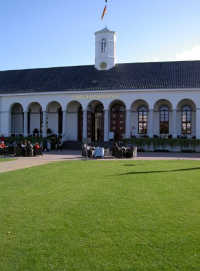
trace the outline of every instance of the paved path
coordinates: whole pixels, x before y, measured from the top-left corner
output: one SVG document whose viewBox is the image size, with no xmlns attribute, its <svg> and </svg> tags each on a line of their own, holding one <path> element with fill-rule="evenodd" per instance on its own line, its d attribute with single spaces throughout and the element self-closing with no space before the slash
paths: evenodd
<svg viewBox="0 0 200 271">
<path fill-rule="evenodd" d="M 80 151 L 69 151 L 57 152 L 53 151 L 55 152 L 46 153 L 42 156 L 32 157 L 18 157 L 14 160 L 9 161 L 0 163 L 0 173 L 20 169 L 46 164 L 52 162 L 60 161 L 73 160 L 78 160 L 83 159 L 80 153 Z M 138 157 L 133 159 L 136 160 L 189 160 L 200 160 L 200 153 L 154 153 L 146 152 L 144 153 L 138 153 Z M 104 159 L 102 160 L 109 160 L 113 159 L 111 156 L 110 158 Z"/>
<path fill-rule="evenodd" d="M 55 152 L 45 153 L 44 155 L 35 157 L 18 157 L 13 160 L 0 163 L 0 173 L 4 172 L 11 171 L 19 169 L 28 168 L 34 166 L 36 166 L 46 164 L 51 162 L 71 160 L 76 160 L 81 159 L 81 156 L 79 151 L 65 151 L 61 152 Z"/>
</svg>

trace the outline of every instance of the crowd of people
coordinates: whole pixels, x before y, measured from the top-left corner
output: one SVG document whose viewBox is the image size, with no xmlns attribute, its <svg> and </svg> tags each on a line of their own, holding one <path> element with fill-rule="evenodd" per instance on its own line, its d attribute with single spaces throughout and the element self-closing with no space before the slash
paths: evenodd
<svg viewBox="0 0 200 271">
<path fill-rule="evenodd" d="M 42 149 L 41 145 L 37 142 L 34 144 L 33 145 L 30 141 L 26 141 L 26 140 L 19 143 L 18 143 L 15 141 L 6 143 L 3 141 L 1 141 L 0 146 L 0 155 L 9 155 L 11 154 L 15 156 L 30 156 L 42 155 Z"/>
<path fill-rule="evenodd" d="M 62 140 L 63 139 L 59 138 L 55 141 L 45 138 L 39 141 L 33 141 L 25 139 L 17 140 L 7 140 L 3 137 L 1 137 L 0 140 L 0 155 L 6 155 L 23 156 L 27 156 L 31 157 L 33 156 L 42 155 L 44 151 L 48 152 L 52 150 L 52 149 L 57 150 L 62 150 Z"/>
<path fill-rule="evenodd" d="M 89 145 L 85 144 L 82 145 L 82 156 L 88 157 L 91 158 L 103 158 L 105 153 L 106 153 L 106 155 L 112 156 L 116 158 L 129 158 L 136 157 L 137 155 L 137 147 L 130 144 L 126 144 L 123 142 L 117 141 L 115 142 L 110 142 L 106 144 L 101 144 L 96 146 L 92 144 Z"/>
</svg>

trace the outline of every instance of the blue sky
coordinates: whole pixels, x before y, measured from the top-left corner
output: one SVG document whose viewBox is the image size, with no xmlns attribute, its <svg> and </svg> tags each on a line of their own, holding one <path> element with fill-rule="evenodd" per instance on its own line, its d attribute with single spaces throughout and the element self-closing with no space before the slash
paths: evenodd
<svg viewBox="0 0 200 271">
<path fill-rule="evenodd" d="M 104 5 L 104 0 L 30 0 L 2 0 L 0 3 L 0 70 L 32 68 L 60 66 L 83 65 L 94 64 L 94 32 L 106 26 L 110 29 L 117 31 L 117 62 L 169 61 L 171 60 L 200 59 L 200 0 L 169 0 L 165 1 L 157 0 L 108 0 L 108 11 L 102 23 L 100 18 Z"/>
</svg>

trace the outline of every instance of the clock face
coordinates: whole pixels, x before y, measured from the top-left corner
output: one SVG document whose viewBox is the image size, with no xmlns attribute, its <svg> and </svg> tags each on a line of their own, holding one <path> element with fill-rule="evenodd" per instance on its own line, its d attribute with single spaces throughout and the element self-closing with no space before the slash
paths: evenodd
<svg viewBox="0 0 200 271">
<path fill-rule="evenodd" d="M 101 70 L 102 69 L 106 69 L 107 67 L 107 63 L 105 62 L 101 62 L 100 65 Z"/>
</svg>

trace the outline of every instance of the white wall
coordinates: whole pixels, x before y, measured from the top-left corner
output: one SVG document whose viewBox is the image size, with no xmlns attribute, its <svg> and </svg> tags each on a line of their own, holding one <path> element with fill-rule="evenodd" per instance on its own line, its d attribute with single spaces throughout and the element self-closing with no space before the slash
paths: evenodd
<svg viewBox="0 0 200 271">
<path fill-rule="evenodd" d="M 169 111 L 169 134 L 173 135 L 173 112 Z"/>
<path fill-rule="evenodd" d="M 133 129 L 134 135 L 138 135 L 138 113 L 134 111 L 131 115 L 132 115 L 131 118 L 131 130 L 132 128 L 133 127 L 135 128 Z"/>
<path fill-rule="evenodd" d="M 1 111 L 2 113 L 2 99 L 0 96 L 0 136 L 2 133 L 2 122 L 1 118 L 2 114 Z"/>
<path fill-rule="evenodd" d="M 196 108 L 200 108 L 200 89 L 192 90 L 167 90 L 164 89 L 160 90 L 134 90 L 126 91 L 128 90 L 114 91 L 104 91 L 94 92 L 90 91 L 86 92 L 81 91 L 77 92 L 49 93 L 26 94 L 12 95 L 0 95 L 0 130 L 4 135 L 8 135 L 10 130 L 10 109 L 13 103 L 20 103 L 26 112 L 31 102 L 38 102 L 42 106 L 42 110 L 46 111 L 46 108 L 49 103 L 53 101 L 57 101 L 61 105 L 64 110 L 66 110 L 68 104 L 72 101 L 78 101 L 82 106 L 84 111 L 86 109 L 88 104 L 94 99 L 99 101 L 103 103 L 105 109 L 109 107 L 113 100 L 119 100 L 123 101 L 127 109 L 130 109 L 134 101 L 141 99 L 145 100 L 149 105 L 149 109 L 153 108 L 156 102 L 161 99 L 165 99 L 169 101 L 172 105 L 172 109 L 176 108 L 180 101 L 184 99 L 190 99 L 196 104 Z M 68 115 L 67 122 L 66 132 L 69 133 L 69 138 L 75 139 L 77 135 L 77 119 L 74 117 L 72 117 L 73 121 L 70 123 L 69 117 Z M 53 115 L 49 118 L 49 127 L 56 133 L 58 128 L 57 119 L 57 114 Z M 177 127 L 181 126 L 180 125 L 180 121 L 179 112 L 177 112 Z M 158 122 L 155 118 L 154 122 L 155 124 L 154 130 L 158 131 Z M 193 133 L 196 134 L 195 127 L 195 116 L 193 119 Z M 133 121 L 133 125 L 135 126 L 135 121 Z M 132 116 L 131 118 L 131 126 L 132 124 Z M 155 134 L 155 131 L 152 133 Z M 67 111 L 67 115 L 69 114 Z"/>
<path fill-rule="evenodd" d="M 159 135 L 160 134 L 159 119 L 159 111 L 158 113 L 157 111 L 153 113 L 153 121 L 154 119 L 153 124 L 153 135 Z"/>
</svg>

